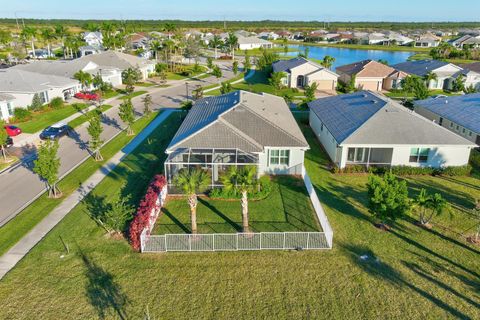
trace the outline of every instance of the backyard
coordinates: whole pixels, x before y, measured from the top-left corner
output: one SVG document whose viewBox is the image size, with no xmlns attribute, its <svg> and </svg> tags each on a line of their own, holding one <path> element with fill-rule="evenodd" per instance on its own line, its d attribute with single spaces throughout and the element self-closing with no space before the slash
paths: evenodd
<svg viewBox="0 0 480 320">
<path fill-rule="evenodd" d="M 473 177 L 447 178 L 426 176 L 408 178 L 411 197 L 421 186 L 444 194 L 454 206 L 453 216 L 439 216 L 431 231 L 414 226 L 414 217 L 401 218 L 389 233 L 373 227 L 374 221 L 367 208 L 366 175 L 335 175 L 326 170 L 327 158 L 303 118 L 299 121 L 311 148 L 306 154 L 305 165 L 334 230 L 333 250 L 327 251 L 266 251 L 242 252 L 142 254 L 134 253 L 126 241 L 106 236 L 104 230 L 90 218 L 90 213 L 120 192 L 131 196 L 130 203 L 138 203 L 152 175 L 161 171 L 165 157 L 163 152 L 180 123 L 180 118 L 171 118 L 159 128 L 102 182 L 88 199 L 77 207 L 0 282 L 0 314 L 6 318 L 143 318 L 147 308 L 151 318 L 188 319 L 236 318 L 315 319 L 409 319 L 480 318 L 480 250 L 467 243 L 461 235 L 473 232 L 474 221 L 467 211 L 480 196 L 479 180 Z M 180 208 L 186 206 L 179 200 L 168 203 L 167 208 Z M 299 196 L 303 192 L 295 191 L 292 195 Z"/>
</svg>

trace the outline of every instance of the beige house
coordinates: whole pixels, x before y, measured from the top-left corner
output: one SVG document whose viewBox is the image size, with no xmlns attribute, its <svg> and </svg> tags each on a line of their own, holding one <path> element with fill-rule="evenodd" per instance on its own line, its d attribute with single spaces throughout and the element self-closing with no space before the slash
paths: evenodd
<svg viewBox="0 0 480 320">
<path fill-rule="evenodd" d="M 401 80 L 407 76 L 407 73 L 400 71 L 381 63 L 373 60 L 365 60 L 362 61 L 338 67 L 336 70 L 339 75 L 339 80 L 345 83 L 349 83 L 354 75 L 355 77 L 355 88 L 362 90 L 378 91 L 396 89 L 400 87 Z"/>
<path fill-rule="evenodd" d="M 317 90 L 328 91 L 334 91 L 336 88 L 339 75 L 327 68 L 301 57 L 292 59 L 276 61 L 272 66 L 274 72 L 280 72 L 285 73 L 285 77 L 282 80 L 284 85 L 291 88 L 301 88 L 307 85 L 311 85 L 313 83 L 317 83 Z"/>
</svg>

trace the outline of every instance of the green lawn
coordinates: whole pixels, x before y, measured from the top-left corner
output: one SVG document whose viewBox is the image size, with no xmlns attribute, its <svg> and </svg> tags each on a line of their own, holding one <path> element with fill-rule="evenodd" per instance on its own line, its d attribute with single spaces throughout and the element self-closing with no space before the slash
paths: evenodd
<svg viewBox="0 0 480 320">
<path fill-rule="evenodd" d="M 478 62 L 478 60 L 464 59 L 441 59 L 444 61 L 455 64 L 467 64 L 471 63 Z M 418 53 L 408 58 L 410 59 L 407 60 L 429 60 L 433 58 L 427 53 Z"/>
<path fill-rule="evenodd" d="M 1 171 L 17 163 L 19 159 L 18 158 L 18 157 L 10 155 L 7 156 L 7 162 L 4 162 L 3 158 L 4 157 L 0 155 L 0 171 Z"/>
<path fill-rule="evenodd" d="M 366 175 L 334 175 L 326 169 L 326 157 L 304 119 L 301 124 L 311 148 L 306 154 L 305 164 L 334 231 L 334 245 L 331 251 L 276 251 L 146 254 L 133 253 L 126 241 L 106 237 L 104 231 L 89 218 L 88 211 L 103 204 L 104 199 L 121 190 L 132 195 L 132 202 L 138 202 L 151 175 L 162 170 L 163 152 L 175 130 L 163 128 L 154 133 L 155 137 L 138 149 L 96 188 L 89 204 L 79 205 L 0 282 L 0 314 L 5 318 L 30 318 L 43 319 L 142 318 L 147 307 L 151 318 L 162 319 L 452 319 L 480 319 L 480 268 L 479 249 L 467 244 L 454 230 L 470 233 L 471 218 L 459 208 L 472 208 L 474 198 L 480 198 L 479 180 L 470 177 L 449 179 L 430 177 L 408 178 L 412 195 L 424 186 L 446 195 L 456 208 L 452 218 L 446 215 L 436 220 L 434 229 L 430 231 L 415 226 L 412 218 L 401 219 L 391 232 L 383 232 L 373 226 L 373 220 L 366 207 Z M 66 254 L 60 235 L 69 246 L 70 253 Z M 455 228 L 445 233 L 439 224 Z M 368 256 L 365 261 L 359 258 L 364 255 Z"/>
<path fill-rule="evenodd" d="M 205 67 L 201 66 L 200 66 L 202 70 L 199 72 L 194 73 L 193 71 L 189 76 L 183 74 L 180 72 L 167 72 L 167 80 L 182 80 L 192 78 L 194 78 L 199 75 L 206 72 L 207 69 Z M 187 71 L 189 70 L 191 71 L 193 69 L 194 65 L 185 65 L 184 67 L 183 65 L 183 70 Z"/>
<path fill-rule="evenodd" d="M 102 95 L 102 99 L 104 100 L 112 98 L 118 96 L 120 94 L 122 94 L 117 90 L 113 90 L 105 92 Z"/>
<path fill-rule="evenodd" d="M 110 105 L 102 105 L 97 109 L 92 110 L 69 122 L 68 125 L 73 128 L 77 127 L 89 120 L 89 116 L 93 114 L 93 112 L 104 112 L 113 107 Z"/>
<path fill-rule="evenodd" d="M 0 227 L 0 254 L 3 254 L 28 232 L 57 206 L 63 201 L 63 199 L 75 191 L 81 183 L 88 179 L 92 174 L 110 159 L 113 155 L 119 151 L 135 137 L 133 136 L 128 136 L 123 132 L 102 148 L 103 161 L 97 162 L 91 158 L 86 161 L 59 182 L 59 187 L 63 193 L 63 197 L 59 199 L 49 199 L 45 193 L 4 226 Z M 148 117 L 144 117 L 135 122 L 133 126 L 135 132 L 139 132 L 149 124 L 155 117 L 157 113 L 153 113 Z"/>
<path fill-rule="evenodd" d="M 256 48 L 254 49 L 247 50 L 249 56 L 261 56 L 265 50 L 265 49 Z M 285 53 L 285 49 L 282 47 L 273 47 L 275 48 L 266 49 L 267 52 L 274 53 Z M 240 56 L 244 56 L 245 55 L 245 51 L 236 50 L 236 55 Z M 289 47 L 287 52 L 298 52 L 298 49 Z"/>
<path fill-rule="evenodd" d="M 132 99 L 135 97 L 142 95 L 147 93 L 147 91 L 143 90 L 138 90 L 140 91 L 136 91 L 130 94 L 125 95 L 119 98 L 124 100 L 129 98 Z"/>
<path fill-rule="evenodd" d="M 294 177 L 279 177 L 273 180 L 273 189 L 271 194 L 263 200 L 249 202 L 249 223 L 253 232 L 312 231 L 317 231 L 321 230 L 316 218 L 308 195 L 302 180 Z M 230 233 L 241 232 L 242 228 L 241 209 L 240 200 L 233 201 L 229 200 L 214 200 L 206 198 L 199 198 L 199 205 L 197 209 L 198 233 Z M 159 218 L 154 232 L 158 234 L 173 233 L 191 233 L 189 206 L 184 198 L 176 198 L 168 201 L 163 210 L 163 215 Z"/>
<path fill-rule="evenodd" d="M 62 108 L 57 110 L 53 109 L 49 109 L 43 112 L 38 112 L 32 113 L 32 117 L 29 121 L 14 123 L 21 128 L 23 132 L 28 133 L 35 133 L 72 115 L 76 113 L 79 109 L 83 109 L 89 106 L 86 104 L 76 104 L 76 106 L 72 105 L 67 105 Z"/>
<path fill-rule="evenodd" d="M 139 82 L 135 84 L 135 86 L 144 87 L 151 87 L 156 86 L 156 84 L 148 82 Z"/>
<path fill-rule="evenodd" d="M 303 96 L 303 93 L 294 90 L 290 88 L 283 88 L 279 90 L 275 90 L 268 82 L 268 76 L 265 72 L 261 71 L 254 71 L 254 75 L 250 77 L 242 82 L 232 85 L 233 90 L 244 90 L 259 93 L 263 92 L 277 95 L 281 96 L 285 94 L 290 94 L 294 96 Z M 206 93 L 209 95 L 221 95 L 220 90 L 216 90 Z"/>
</svg>

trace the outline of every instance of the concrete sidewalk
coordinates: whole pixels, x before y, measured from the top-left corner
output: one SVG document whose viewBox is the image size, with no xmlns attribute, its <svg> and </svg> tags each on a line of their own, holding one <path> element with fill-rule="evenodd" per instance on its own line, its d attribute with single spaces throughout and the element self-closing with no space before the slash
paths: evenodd
<svg viewBox="0 0 480 320">
<path fill-rule="evenodd" d="M 106 163 L 99 169 L 73 193 L 69 196 L 27 234 L 0 258 L 0 280 L 47 234 L 92 190 L 102 181 L 104 177 L 110 173 L 116 166 L 144 140 L 171 114 L 176 111 L 171 109 L 167 109 L 156 118 L 143 130 L 126 146 L 122 150 L 117 153 Z"/>
</svg>

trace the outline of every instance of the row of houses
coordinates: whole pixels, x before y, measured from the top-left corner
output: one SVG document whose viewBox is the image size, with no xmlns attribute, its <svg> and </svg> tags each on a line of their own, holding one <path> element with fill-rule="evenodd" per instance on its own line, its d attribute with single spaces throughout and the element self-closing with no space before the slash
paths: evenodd
<svg viewBox="0 0 480 320">
<path fill-rule="evenodd" d="M 361 91 L 356 93 L 318 99 L 309 104 L 309 124 L 333 163 L 341 169 L 349 165 L 372 166 L 397 166 L 430 167 L 464 166 L 468 163 L 471 150 L 480 144 L 480 94 L 418 101 L 414 112 L 383 95 L 370 91 Z M 165 172 L 170 186 L 174 176 L 179 170 L 193 166 L 201 167 L 211 173 L 211 187 L 221 186 L 220 177 L 230 166 L 256 165 L 260 174 L 274 175 L 278 174 L 299 175 L 302 171 L 304 156 L 309 146 L 283 98 L 263 93 L 259 94 L 242 91 L 236 91 L 220 96 L 203 98 L 195 103 L 166 150 Z M 467 134 L 461 134 L 457 127 L 466 128 Z"/>
<path fill-rule="evenodd" d="M 0 115 L 2 119 L 7 120 L 12 117 L 15 108 L 27 108 L 32 102 L 34 95 L 39 95 L 43 104 L 49 103 L 54 98 L 59 97 L 65 100 L 69 99 L 82 89 L 80 83 L 74 79 L 75 72 L 82 71 L 89 73 L 93 76 L 100 75 L 104 81 L 115 87 L 122 84 L 121 72 L 129 68 L 139 68 L 143 79 L 147 79 L 149 75 L 154 72 L 155 64 L 150 61 L 127 54 L 113 51 L 106 51 L 98 54 L 85 56 L 74 60 L 52 60 L 36 61 L 26 64 L 20 64 L 13 67 L 0 70 Z"/>
</svg>

